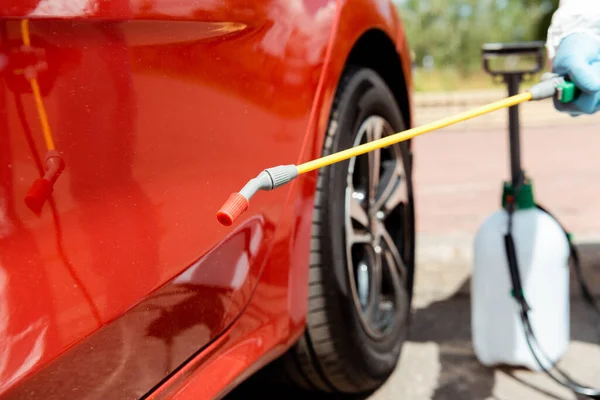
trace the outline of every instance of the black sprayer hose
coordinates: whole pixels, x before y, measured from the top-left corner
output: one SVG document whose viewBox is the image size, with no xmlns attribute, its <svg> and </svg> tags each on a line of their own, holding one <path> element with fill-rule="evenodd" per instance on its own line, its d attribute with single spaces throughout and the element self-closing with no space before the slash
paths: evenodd
<svg viewBox="0 0 600 400">
<path fill-rule="evenodd" d="M 512 221 L 514 209 L 514 203 L 510 203 L 508 207 L 508 231 L 504 238 L 507 258 L 513 291 L 514 296 L 520 307 L 520 315 L 525 336 L 528 346 L 537 364 L 552 380 L 577 394 L 586 396 L 593 399 L 600 399 L 600 390 L 583 385 L 575 381 L 555 365 L 553 366 L 560 378 L 554 375 L 540 360 L 540 354 L 542 354 L 546 360 L 550 361 L 548 356 L 543 352 L 535 336 L 528 314 L 530 310 L 522 290 L 522 283 L 520 277 L 514 242 L 512 235 Z M 598 309 L 595 301 L 581 274 L 581 269 L 577 252 L 566 230 L 561 226 L 567 237 L 569 244 L 571 256 L 575 255 L 573 258 L 573 264 L 576 271 L 583 297 L 594 309 Z M 540 210 L 545 212 L 556 220 L 551 214 L 541 207 L 537 206 Z"/>
<path fill-rule="evenodd" d="M 579 255 L 575 245 L 574 245 L 568 232 L 560 223 L 557 218 L 546 209 L 539 205 L 535 205 L 538 209 L 544 212 L 554 219 L 560 226 L 567 238 L 569 244 L 570 254 L 574 271 L 576 275 L 582 297 L 587 304 L 591 308 L 600 316 L 600 308 L 597 303 L 583 276 Z"/>
</svg>

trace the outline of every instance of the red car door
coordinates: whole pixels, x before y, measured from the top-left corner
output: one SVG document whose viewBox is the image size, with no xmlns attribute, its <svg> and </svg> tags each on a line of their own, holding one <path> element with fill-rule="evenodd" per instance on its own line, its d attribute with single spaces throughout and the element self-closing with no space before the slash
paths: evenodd
<svg viewBox="0 0 600 400">
<path fill-rule="evenodd" d="M 0 392 L 8 397 L 60 397 L 75 390 L 98 399 L 140 397 L 226 329 L 242 311 L 248 301 L 272 247 L 288 193 L 287 189 L 254 198 L 251 209 L 231 228 L 220 227 L 214 214 L 229 194 L 266 167 L 296 162 L 307 138 L 312 105 L 335 10 L 335 1 L 250 1 L 234 0 L 126 1 L 39 1 L 4 0 L 0 9 L 0 45 L 5 61 L 0 88 Z M 54 192 L 37 216 L 23 201 L 33 182 L 43 174 L 46 145 L 30 83 L 20 71 L 29 67 L 35 70 L 54 143 L 66 166 L 54 185 Z M 286 274 L 286 259 L 281 260 L 282 274 Z M 29 19 L 26 33 L 20 20 Z"/>
</svg>

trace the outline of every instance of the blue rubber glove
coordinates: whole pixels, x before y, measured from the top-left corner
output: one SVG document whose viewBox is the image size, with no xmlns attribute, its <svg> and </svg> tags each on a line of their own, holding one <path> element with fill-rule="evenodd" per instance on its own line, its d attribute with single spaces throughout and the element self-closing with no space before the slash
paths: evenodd
<svg viewBox="0 0 600 400">
<path fill-rule="evenodd" d="M 568 36 L 562 40 L 557 50 L 553 63 L 553 72 L 560 75 L 569 77 L 569 78 L 581 92 L 576 100 L 570 103 L 564 104 L 554 100 L 555 108 L 560 111 L 569 113 L 573 116 L 577 116 L 583 114 L 592 114 L 596 112 L 600 109 L 600 40 L 588 34 L 580 33 L 576 33 Z"/>
</svg>

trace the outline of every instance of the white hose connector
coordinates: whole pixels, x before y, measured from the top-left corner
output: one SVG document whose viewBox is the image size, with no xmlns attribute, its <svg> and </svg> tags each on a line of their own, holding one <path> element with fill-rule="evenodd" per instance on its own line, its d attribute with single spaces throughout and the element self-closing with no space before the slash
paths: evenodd
<svg viewBox="0 0 600 400">
<path fill-rule="evenodd" d="M 565 81 L 564 77 L 558 75 L 554 73 L 546 73 L 541 76 L 541 81 L 530 88 L 529 91 L 532 95 L 532 100 L 542 100 L 554 97 L 558 89 Z"/>
</svg>

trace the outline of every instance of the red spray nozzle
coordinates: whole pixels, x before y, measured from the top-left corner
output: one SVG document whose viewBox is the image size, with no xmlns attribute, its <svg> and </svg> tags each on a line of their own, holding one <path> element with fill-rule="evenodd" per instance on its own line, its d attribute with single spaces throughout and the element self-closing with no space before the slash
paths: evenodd
<svg viewBox="0 0 600 400">
<path fill-rule="evenodd" d="M 48 179 L 40 178 L 36 179 L 28 192 L 24 200 L 29 209 L 39 216 L 43 205 L 53 192 L 53 184 Z"/>
<path fill-rule="evenodd" d="M 229 226 L 249 207 L 249 200 L 260 190 L 272 190 L 285 184 L 297 177 L 298 171 L 296 165 L 285 165 L 267 169 L 263 171 L 255 178 L 247 182 L 240 192 L 232 194 L 217 213 L 217 219 L 222 225 Z"/>
<path fill-rule="evenodd" d="M 239 193 L 232 193 L 228 199 L 217 213 L 217 219 L 222 225 L 229 226 L 245 211 L 247 210 L 249 205 L 249 201 L 243 195 Z"/>
<path fill-rule="evenodd" d="M 27 207 L 37 215 L 39 215 L 44 204 L 51 195 L 53 191 L 53 186 L 65 167 L 64 162 L 56 150 L 51 150 L 46 154 L 45 161 L 45 173 L 43 177 L 35 180 L 27 194 L 24 200 Z"/>
</svg>

